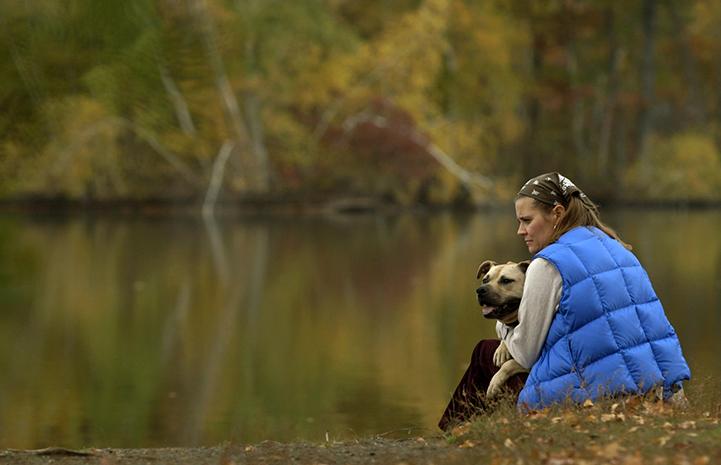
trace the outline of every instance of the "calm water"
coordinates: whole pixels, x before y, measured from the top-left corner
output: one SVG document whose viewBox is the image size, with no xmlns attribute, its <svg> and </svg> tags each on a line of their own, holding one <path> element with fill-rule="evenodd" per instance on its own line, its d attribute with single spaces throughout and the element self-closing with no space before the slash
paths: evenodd
<svg viewBox="0 0 721 465">
<path fill-rule="evenodd" d="M 0 226 L 0 447 L 203 445 L 225 441 L 252 442 L 264 440 L 348 438 L 369 434 L 424 434 L 432 430 L 478 338 L 494 336 L 493 324 L 481 318 L 474 301 L 475 271 L 479 261 L 528 258 L 515 233 L 514 213 L 325 219 L 299 218 L 223 221 L 213 225 L 190 219 L 111 219 L 2 216 Z M 631 210 L 606 212 L 605 218 L 621 232 L 645 265 L 680 337 L 695 377 L 688 390 L 710 389 L 720 379 L 721 327 L 721 211 L 681 212 Z"/>
</svg>

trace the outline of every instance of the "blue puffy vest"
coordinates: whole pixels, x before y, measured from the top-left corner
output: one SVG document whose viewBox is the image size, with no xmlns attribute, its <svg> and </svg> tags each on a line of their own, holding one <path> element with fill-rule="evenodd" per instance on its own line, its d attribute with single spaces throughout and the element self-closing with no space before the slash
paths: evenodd
<svg viewBox="0 0 721 465">
<path fill-rule="evenodd" d="M 690 378 L 690 371 L 682 353 L 679 341 L 673 328 L 668 321 L 646 273 L 635 256 L 616 241 L 595 227 L 577 227 L 562 235 L 558 241 L 542 249 L 534 258 L 541 257 L 554 264 L 559 271 L 563 282 L 562 296 L 538 360 L 533 366 L 518 401 L 519 408 L 537 409 L 569 400 L 577 402 L 615 394 L 647 392 L 657 386 L 663 386 L 665 396 L 670 396 L 674 385 Z"/>
</svg>

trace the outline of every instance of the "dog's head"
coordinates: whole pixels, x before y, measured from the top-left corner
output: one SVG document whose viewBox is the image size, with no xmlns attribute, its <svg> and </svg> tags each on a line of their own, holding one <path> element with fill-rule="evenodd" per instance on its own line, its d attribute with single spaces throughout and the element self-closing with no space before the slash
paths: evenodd
<svg viewBox="0 0 721 465">
<path fill-rule="evenodd" d="M 497 319 L 507 324 L 517 322 L 517 314 L 522 295 L 526 272 L 531 261 L 526 261 L 518 263 L 510 262 L 500 265 L 488 259 L 480 265 L 477 272 L 477 279 L 481 279 L 482 283 L 476 290 L 478 301 L 482 309 L 483 317 L 491 319 Z"/>
</svg>

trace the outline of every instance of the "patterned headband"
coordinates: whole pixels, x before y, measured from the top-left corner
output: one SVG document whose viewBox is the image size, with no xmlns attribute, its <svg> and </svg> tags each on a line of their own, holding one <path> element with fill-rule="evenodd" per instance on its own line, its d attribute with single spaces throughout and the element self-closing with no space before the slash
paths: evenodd
<svg viewBox="0 0 721 465">
<path fill-rule="evenodd" d="M 597 208 L 593 202 L 570 180 L 564 176 L 556 172 L 551 172 L 540 175 L 531 179 L 525 183 L 518 193 L 519 196 L 526 196 L 548 205 L 554 206 L 559 204 L 567 207 L 572 196 L 578 196 L 586 207 L 597 213 Z"/>
</svg>

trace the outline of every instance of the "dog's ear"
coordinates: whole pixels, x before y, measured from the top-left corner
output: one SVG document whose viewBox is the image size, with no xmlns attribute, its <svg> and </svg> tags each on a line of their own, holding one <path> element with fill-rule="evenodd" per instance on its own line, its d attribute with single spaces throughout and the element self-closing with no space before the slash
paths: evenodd
<svg viewBox="0 0 721 465">
<path fill-rule="evenodd" d="M 527 269 L 531 263 L 530 260 L 526 260 L 518 263 L 519 268 L 521 269 L 523 273 L 526 273 Z"/>
<path fill-rule="evenodd" d="M 477 271 L 477 279 L 479 279 L 483 276 L 489 271 L 491 267 L 496 265 L 496 262 L 490 260 L 486 260 L 480 265 Z"/>
</svg>

